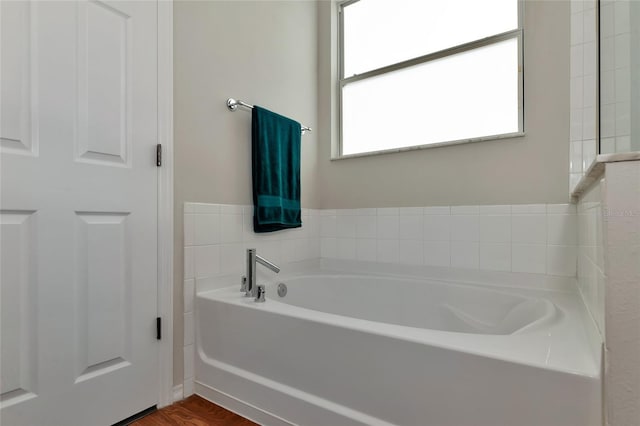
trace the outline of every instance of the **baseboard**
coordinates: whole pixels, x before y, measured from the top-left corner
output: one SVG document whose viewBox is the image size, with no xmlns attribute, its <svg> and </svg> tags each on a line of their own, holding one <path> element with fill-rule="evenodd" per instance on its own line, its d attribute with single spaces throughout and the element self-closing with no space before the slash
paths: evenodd
<svg viewBox="0 0 640 426">
<path fill-rule="evenodd" d="M 294 426 L 296 425 L 261 409 L 239 400 L 225 393 L 211 387 L 195 382 L 195 390 L 196 394 L 232 412 L 263 426 Z"/>
<path fill-rule="evenodd" d="M 181 400 L 184 399 L 183 390 L 183 384 L 178 384 L 180 385 L 175 385 L 173 388 L 173 401 L 171 402 L 176 402 Z"/>
</svg>

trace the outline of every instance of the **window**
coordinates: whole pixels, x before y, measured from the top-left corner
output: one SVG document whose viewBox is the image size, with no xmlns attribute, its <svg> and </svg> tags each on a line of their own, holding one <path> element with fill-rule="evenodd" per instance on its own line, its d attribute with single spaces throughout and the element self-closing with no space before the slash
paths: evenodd
<svg viewBox="0 0 640 426">
<path fill-rule="evenodd" d="M 349 0 L 339 4 L 340 40 L 340 155 L 344 156 L 513 136 L 523 132 L 522 83 L 522 30 L 519 23 L 519 0 Z"/>
</svg>

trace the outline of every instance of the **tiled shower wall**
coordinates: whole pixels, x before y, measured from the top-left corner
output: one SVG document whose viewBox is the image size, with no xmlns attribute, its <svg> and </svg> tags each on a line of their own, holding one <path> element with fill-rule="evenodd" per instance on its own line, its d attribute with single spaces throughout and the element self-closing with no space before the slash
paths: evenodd
<svg viewBox="0 0 640 426">
<path fill-rule="evenodd" d="M 597 19 L 596 0 L 571 0 L 571 25 L 570 78 L 570 192 L 574 189 L 578 182 L 597 155 L 596 128 L 597 111 L 596 106 L 597 76 L 597 47 L 596 40 L 597 36 L 596 25 Z"/>
<path fill-rule="evenodd" d="M 605 289 L 604 238 L 602 196 L 601 192 L 604 185 L 604 179 L 594 184 L 580 199 L 577 207 L 578 211 L 578 285 L 585 304 L 598 328 L 602 338 L 604 338 L 604 305 Z"/>
<path fill-rule="evenodd" d="M 425 265 L 497 271 L 506 271 L 566 276 L 575 276 L 577 261 L 577 219 L 575 205 L 566 204 L 532 205 L 454 206 L 336 210 L 320 210 L 321 257 L 328 258 Z"/>
<path fill-rule="evenodd" d="M 600 7 L 601 22 L 600 26 L 601 54 L 600 58 L 601 80 L 600 96 L 601 110 L 600 144 L 601 154 L 617 153 L 633 151 L 640 149 L 637 141 L 637 137 L 632 138 L 632 104 L 637 101 L 637 91 L 633 87 L 639 81 L 632 71 L 633 66 L 640 66 L 632 61 L 637 53 L 637 33 L 633 34 L 632 27 L 639 24 L 631 18 L 639 7 L 630 0 L 617 0 L 615 1 L 602 1 Z M 635 147 L 633 142 L 636 138 Z"/>
</svg>

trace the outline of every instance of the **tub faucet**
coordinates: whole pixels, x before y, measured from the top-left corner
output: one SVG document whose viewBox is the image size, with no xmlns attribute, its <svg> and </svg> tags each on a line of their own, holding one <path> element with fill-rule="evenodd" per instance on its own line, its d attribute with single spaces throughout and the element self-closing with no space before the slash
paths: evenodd
<svg viewBox="0 0 640 426">
<path fill-rule="evenodd" d="M 241 290 L 245 290 L 245 296 L 250 296 L 256 298 L 258 301 L 258 287 L 256 283 L 256 275 L 257 263 L 259 263 L 276 273 L 280 273 L 280 268 L 273 263 L 258 255 L 257 254 L 256 249 L 252 248 L 246 250 L 246 275 L 242 277 L 242 285 Z M 262 293 L 259 301 L 264 301 L 264 289 Z"/>
</svg>

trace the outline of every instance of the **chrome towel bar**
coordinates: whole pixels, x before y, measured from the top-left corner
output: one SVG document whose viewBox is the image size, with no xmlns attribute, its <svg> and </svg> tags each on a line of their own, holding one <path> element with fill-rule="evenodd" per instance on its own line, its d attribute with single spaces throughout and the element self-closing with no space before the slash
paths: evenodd
<svg viewBox="0 0 640 426">
<path fill-rule="evenodd" d="M 240 100 L 232 99 L 234 98 L 229 98 L 226 103 L 229 110 L 232 111 L 236 111 L 239 105 L 250 109 L 252 109 L 255 107 L 253 105 L 246 103 Z M 302 133 L 305 134 L 303 133 L 307 131 L 311 131 L 313 130 L 309 127 L 305 126 L 301 126 Z"/>
</svg>

